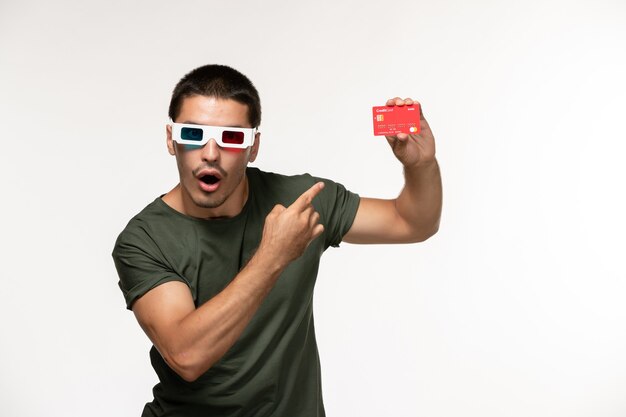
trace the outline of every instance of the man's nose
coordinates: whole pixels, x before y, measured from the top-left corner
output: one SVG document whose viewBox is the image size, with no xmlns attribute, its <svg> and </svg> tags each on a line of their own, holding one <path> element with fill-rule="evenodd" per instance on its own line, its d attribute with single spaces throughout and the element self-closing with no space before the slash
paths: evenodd
<svg viewBox="0 0 626 417">
<path fill-rule="evenodd" d="M 220 149 L 215 139 L 211 138 L 204 146 L 202 150 L 202 159 L 209 161 L 215 161 L 219 160 L 220 154 Z"/>
</svg>

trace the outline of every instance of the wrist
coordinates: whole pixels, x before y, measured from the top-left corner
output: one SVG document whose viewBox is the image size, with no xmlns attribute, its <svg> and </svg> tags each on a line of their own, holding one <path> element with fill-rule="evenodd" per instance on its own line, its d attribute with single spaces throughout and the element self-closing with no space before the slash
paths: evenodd
<svg viewBox="0 0 626 417">
<path fill-rule="evenodd" d="M 279 275 L 285 268 L 288 262 L 284 262 L 279 255 L 279 253 L 261 242 L 254 255 L 249 262 L 250 263 L 264 271 L 268 272 L 272 275 Z"/>
<path fill-rule="evenodd" d="M 436 158 L 433 157 L 431 160 L 425 161 L 421 161 L 415 164 L 411 165 L 404 165 L 404 172 L 408 173 L 428 171 L 438 169 L 438 164 Z"/>
</svg>

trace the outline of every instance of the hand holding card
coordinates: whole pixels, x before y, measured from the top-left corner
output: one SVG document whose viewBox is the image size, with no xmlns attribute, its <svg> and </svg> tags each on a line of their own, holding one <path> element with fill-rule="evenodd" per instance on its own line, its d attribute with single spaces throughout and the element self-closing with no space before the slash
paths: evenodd
<svg viewBox="0 0 626 417">
<path fill-rule="evenodd" d="M 384 135 L 388 142 L 396 158 L 407 168 L 415 168 L 422 166 L 429 165 L 435 161 L 435 141 L 428 123 L 424 117 L 420 104 L 410 98 L 403 99 L 396 97 L 387 101 L 385 106 L 373 107 L 372 112 L 375 135 Z"/>
<path fill-rule="evenodd" d="M 420 121 L 420 107 L 419 102 L 411 105 L 397 106 L 376 106 L 372 108 L 373 121 L 374 125 L 374 136 L 380 136 L 398 135 L 398 133 L 415 134 L 419 134 L 421 130 Z"/>
</svg>

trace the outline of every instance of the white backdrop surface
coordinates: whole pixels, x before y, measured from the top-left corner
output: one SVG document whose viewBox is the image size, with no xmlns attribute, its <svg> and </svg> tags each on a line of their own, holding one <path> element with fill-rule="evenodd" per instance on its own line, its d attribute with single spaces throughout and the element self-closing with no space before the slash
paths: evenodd
<svg viewBox="0 0 626 417">
<path fill-rule="evenodd" d="M 435 134 L 444 187 L 444 208 L 440 231 L 428 241 L 413 245 L 344 245 L 325 254 L 316 287 L 315 310 L 327 416 L 623 417 L 626 413 L 626 278 L 623 258 L 625 225 L 624 100 L 626 93 L 626 3 L 619 1 L 362 1 L 312 2 L 264 1 L 244 2 L 184 1 L 1 1 L 0 6 L 0 117 L 3 143 L 0 158 L 2 193 L 0 323 L 0 416 L 138 416 L 156 380 L 148 358 L 149 342 L 124 304 L 110 254 L 116 237 L 132 215 L 177 183 L 176 162 L 166 152 L 164 130 L 171 91 L 180 77 L 197 66 L 215 62 L 233 66 L 251 78 L 260 92 L 263 108 L 261 150 L 254 167 L 289 174 L 306 172 L 335 180 L 363 196 L 394 198 L 402 187 L 401 169 L 383 138 L 373 137 L 369 109 L 396 95 L 419 99 Z"/>
</svg>

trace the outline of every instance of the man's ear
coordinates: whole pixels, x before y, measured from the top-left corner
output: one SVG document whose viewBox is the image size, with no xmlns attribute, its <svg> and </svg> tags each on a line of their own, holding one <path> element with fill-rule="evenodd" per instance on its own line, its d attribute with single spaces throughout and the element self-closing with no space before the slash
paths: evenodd
<svg viewBox="0 0 626 417">
<path fill-rule="evenodd" d="M 248 162 L 254 162 L 257 156 L 259 150 L 261 133 L 257 132 L 255 135 L 254 145 L 251 148 L 251 149 Z"/>
<path fill-rule="evenodd" d="M 172 127 L 169 123 L 166 126 L 166 135 L 167 145 L 168 151 L 170 155 L 174 155 L 176 154 L 174 141 L 172 139 Z"/>
</svg>

